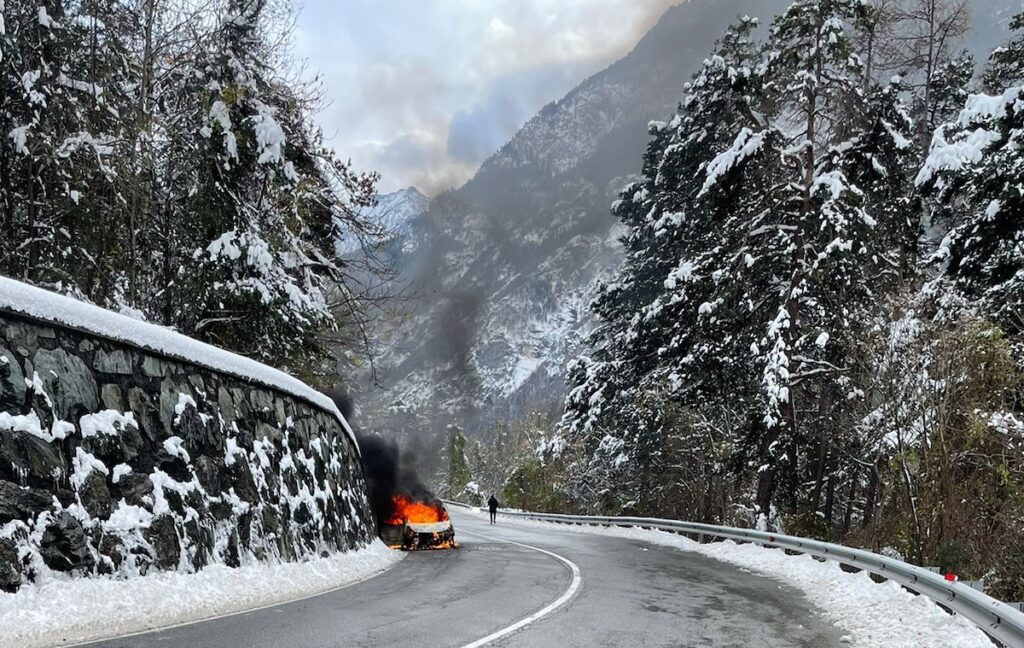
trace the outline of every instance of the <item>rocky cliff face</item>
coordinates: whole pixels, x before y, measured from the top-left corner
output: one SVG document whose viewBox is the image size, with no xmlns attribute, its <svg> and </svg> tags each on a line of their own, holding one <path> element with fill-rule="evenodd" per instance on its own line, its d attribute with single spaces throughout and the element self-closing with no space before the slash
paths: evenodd
<svg viewBox="0 0 1024 648">
<path fill-rule="evenodd" d="M 0 589 L 12 591 L 46 571 L 131 576 L 154 570 L 196 571 L 212 563 L 234 566 L 260 560 L 284 561 L 362 546 L 375 537 L 375 525 L 368 507 L 357 449 L 335 415 L 272 389 L 86 333 L 0 312 Z"/>
</svg>

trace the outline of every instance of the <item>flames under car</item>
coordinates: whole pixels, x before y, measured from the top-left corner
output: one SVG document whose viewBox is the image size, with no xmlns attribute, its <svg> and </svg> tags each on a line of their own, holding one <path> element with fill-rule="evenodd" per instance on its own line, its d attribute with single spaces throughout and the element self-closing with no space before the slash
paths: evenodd
<svg viewBox="0 0 1024 648">
<path fill-rule="evenodd" d="M 459 547 L 455 541 L 454 528 L 446 510 L 441 502 L 417 502 L 403 496 L 392 497 L 393 513 L 380 524 L 380 534 L 383 541 L 390 547 L 409 551 L 423 549 L 446 549 Z"/>
</svg>

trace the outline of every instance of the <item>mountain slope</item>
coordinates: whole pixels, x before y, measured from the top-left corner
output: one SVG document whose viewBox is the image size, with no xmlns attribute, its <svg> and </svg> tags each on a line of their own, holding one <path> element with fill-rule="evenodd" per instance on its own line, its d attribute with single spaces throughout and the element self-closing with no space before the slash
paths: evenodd
<svg viewBox="0 0 1024 648">
<path fill-rule="evenodd" d="M 408 235 L 410 223 L 416 218 L 427 213 L 431 199 L 414 187 L 408 188 L 388 194 L 377 196 L 377 204 L 365 210 L 363 215 L 371 222 L 382 227 L 396 236 L 404 237 Z"/>
<path fill-rule="evenodd" d="M 559 101 L 548 105 L 495 154 L 464 187 L 435 198 L 427 214 L 413 222 L 401 262 L 404 275 L 420 289 L 413 316 L 382 333 L 386 354 L 382 359 L 380 377 L 387 390 L 364 393 L 359 409 L 375 427 L 399 433 L 426 426 L 437 430 L 452 421 L 472 427 L 538 410 L 559 410 L 563 396 L 564 366 L 591 325 L 589 303 L 595 281 L 621 260 L 615 224 L 608 207 L 620 188 L 639 172 L 649 121 L 663 119 L 674 111 L 684 86 L 728 23 L 741 13 L 768 13 L 787 4 L 782 0 L 698 0 L 671 8 L 628 56 L 590 78 Z"/>
<path fill-rule="evenodd" d="M 694 0 L 671 8 L 628 56 L 587 80 L 535 116 L 461 188 L 435 198 L 426 214 L 410 222 L 399 263 L 406 279 L 419 290 L 410 315 L 380 331 L 384 354 L 379 367 L 384 390 L 369 390 L 361 396 L 360 409 L 367 424 L 393 434 L 439 432 L 450 422 L 481 430 L 495 420 L 520 418 L 533 411 L 559 412 L 564 397 L 564 368 L 593 324 L 588 307 L 596 282 L 616 267 L 621 257 L 615 223 L 608 210 L 619 189 L 639 172 L 650 120 L 663 120 L 674 112 L 684 87 L 728 24 L 741 14 L 759 15 L 765 23 L 790 3 L 786 0 Z M 978 52 L 986 51 L 1003 38 L 989 22 L 1003 22 L 1021 0 L 985 0 L 985 8 L 971 5 L 982 18 L 968 45 Z"/>
</svg>

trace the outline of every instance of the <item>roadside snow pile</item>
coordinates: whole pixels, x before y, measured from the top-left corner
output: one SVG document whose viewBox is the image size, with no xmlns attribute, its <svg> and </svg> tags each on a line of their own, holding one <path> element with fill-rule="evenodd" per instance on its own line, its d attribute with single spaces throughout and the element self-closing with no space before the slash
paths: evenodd
<svg viewBox="0 0 1024 648">
<path fill-rule="evenodd" d="M 320 594 L 364 580 L 392 567 L 405 554 L 389 550 L 378 540 L 364 549 L 300 563 L 258 564 L 234 569 L 214 564 L 195 574 L 164 572 L 126 580 L 103 578 L 78 579 L 56 576 L 37 585 L 25 587 L 16 594 L 0 594 L 0 646 L 7 648 L 30 648 L 96 640 L 203 620 L 278 604 Z"/>
<path fill-rule="evenodd" d="M 834 562 L 820 562 L 809 556 L 789 556 L 781 550 L 729 541 L 701 544 L 684 537 L 666 532 L 631 528 L 612 528 L 558 524 L 556 528 L 570 532 L 595 534 L 643 541 L 696 553 L 738 566 L 744 571 L 771 577 L 798 589 L 845 634 L 845 645 L 866 648 L 993 648 L 993 642 L 980 630 L 964 618 L 949 614 L 924 596 L 915 596 L 893 582 L 875 583 L 866 572 L 846 573 Z M 504 518 L 514 523 L 551 528 L 553 523 Z"/>
<path fill-rule="evenodd" d="M 336 417 L 358 450 L 358 443 L 352 430 L 332 399 L 310 387 L 294 377 L 250 359 L 195 340 L 167 328 L 140 321 L 61 295 L 0 276 L 0 309 L 22 314 L 39 320 L 83 330 L 243 379 L 260 383 L 305 400 L 327 411 Z"/>
</svg>

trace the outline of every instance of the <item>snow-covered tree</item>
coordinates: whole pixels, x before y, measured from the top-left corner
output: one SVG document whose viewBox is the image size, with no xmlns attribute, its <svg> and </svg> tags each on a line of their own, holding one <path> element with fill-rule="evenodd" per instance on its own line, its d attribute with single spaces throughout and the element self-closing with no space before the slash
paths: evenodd
<svg viewBox="0 0 1024 648">
<path fill-rule="evenodd" d="M 852 395 L 848 384 L 857 353 L 858 335 L 885 286 L 904 280 L 910 269 L 917 229 L 907 192 L 913 158 L 911 121 L 901 103 L 899 87 L 878 88 L 869 97 L 850 33 L 865 5 L 855 0 L 796 1 L 775 23 L 760 54 L 749 43 L 750 22 L 734 28 L 692 84 L 678 116 L 669 125 L 655 125 L 642 184 L 627 188 L 614 211 L 629 228 L 627 258 L 617 281 L 605 289 L 594 307 L 605 323 L 594 341 L 594 354 L 573 367 L 565 425 L 568 435 L 582 441 L 591 471 L 605 481 L 662 471 L 666 457 L 660 449 L 676 433 L 665 429 L 666 411 L 680 404 L 707 419 L 716 409 L 734 424 L 718 441 L 734 445 L 733 458 L 758 478 L 756 498 L 761 524 L 770 525 L 777 498 L 791 504 L 808 496 L 800 487 L 810 479 L 820 492 L 823 466 L 809 466 L 808 456 L 830 456 L 829 439 L 813 434 L 804 419 L 836 417 Z M 640 494 L 651 490 L 641 479 L 631 491 Z"/>
<path fill-rule="evenodd" d="M 922 146 L 926 145 L 935 127 L 942 122 L 940 109 L 944 84 L 952 80 L 949 71 L 966 60 L 960 50 L 964 37 L 970 31 L 971 8 L 968 0 L 874 0 L 873 4 L 885 27 L 877 65 L 880 69 L 903 76 L 913 97 L 911 108 L 918 127 L 916 135 Z M 970 81 L 971 74 L 961 81 Z"/>
<path fill-rule="evenodd" d="M 359 175 L 327 148 L 314 122 L 318 89 L 285 76 L 288 0 L 220 0 L 198 3 L 187 0 L 48 0 L 37 2 L 4 1 L 0 56 L 0 272 L 48 286 L 94 302 L 164 323 L 222 346 L 313 376 L 326 370 L 328 347 L 365 346 L 368 319 L 362 282 L 386 275 L 386 268 L 362 257 L 340 260 L 335 245 L 344 234 L 357 237 L 369 227 L 360 209 L 372 202 L 375 175 Z M 324 336 L 340 325 L 347 336 Z"/>
<path fill-rule="evenodd" d="M 1010 29 L 1017 35 L 1009 42 L 992 53 L 984 75 L 986 84 L 990 91 L 998 91 L 1010 86 L 1014 86 L 1024 84 L 1024 12 L 1014 17 L 1010 24 Z"/>
<path fill-rule="evenodd" d="M 953 59 L 937 70 L 931 82 L 928 122 L 934 125 L 942 124 L 954 119 L 962 108 L 969 94 L 976 71 L 976 65 L 974 57 L 969 52 L 965 52 Z M 934 131 L 934 127 L 928 131 L 929 138 Z"/>
<path fill-rule="evenodd" d="M 700 363 L 687 358 L 700 334 L 699 317 L 708 294 L 714 291 L 714 274 L 719 264 L 731 264 L 719 242 L 734 235 L 742 239 L 740 204 L 745 193 L 722 193 L 696 207 L 691 203 L 703 192 L 706 173 L 716 150 L 729 149 L 740 138 L 758 143 L 760 136 L 750 129 L 759 127 L 751 111 L 751 100 L 759 91 L 755 71 L 756 47 L 749 38 L 757 22 L 747 19 L 730 30 L 688 89 L 679 114 L 668 124 L 651 124 L 652 139 L 644 161 L 644 182 L 627 187 L 612 210 L 630 230 L 624 240 L 628 254 L 615 283 L 605 286 L 593 305 L 603 322 L 592 338 L 593 354 L 571 366 L 564 428 L 580 454 L 576 470 L 580 487 L 592 500 L 613 484 L 617 500 L 602 502 L 602 508 L 635 508 L 641 510 L 649 475 L 656 473 L 664 432 L 658 409 L 643 406 L 644 394 L 684 387 L 697 393 L 714 380 L 694 381 L 690 371 Z M 721 159 L 711 176 L 724 175 L 736 182 L 744 181 L 742 152 L 730 165 Z M 707 356 L 719 359 L 724 372 L 729 372 L 730 359 L 707 348 Z M 748 147 L 747 155 L 759 153 L 757 144 Z"/>
<path fill-rule="evenodd" d="M 0 102 L 0 130 L 5 134 L 0 144 L 0 189 L 4 212 L 4 272 L 91 297 L 115 292 L 119 267 L 117 219 L 121 197 L 118 184 L 123 124 L 119 115 L 128 105 L 127 87 L 131 72 L 125 41 L 127 8 L 115 0 L 50 1 L 39 3 L 12 2 L 5 6 L 2 57 L 3 98 Z M 96 218 L 96 213 L 105 213 L 108 218 Z"/>
<path fill-rule="evenodd" d="M 929 156 L 918 178 L 918 183 L 931 191 L 948 212 L 953 225 L 936 256 L 960 290 L 983 304 L 984 312 L 1017 333 L 1024 331 L 1024 189 L 1021 183 L 1024 172 L 1024 86 L 1020 85 L 1020 70 L 1024 68 L 1024 49 L 1012 44 L 995 52 L 985 81 L 995 93 L 971 95 L 957 119 L 939 127 L 935 134 Z M 1024 27 L 1024 16 L 1014 22 L 1018 29 Z"/>
</svg>

